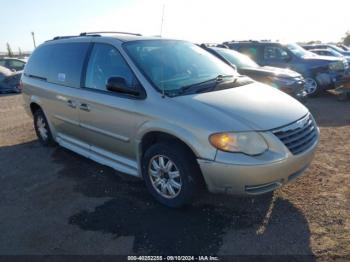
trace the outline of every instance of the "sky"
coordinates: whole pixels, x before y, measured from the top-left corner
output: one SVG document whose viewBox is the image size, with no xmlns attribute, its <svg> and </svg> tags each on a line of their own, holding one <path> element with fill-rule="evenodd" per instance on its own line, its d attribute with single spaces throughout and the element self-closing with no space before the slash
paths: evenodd
<svg viewBox="0 0 350 262">
<path fill-rule="evenodd" d="M 88 31 L 104 31 L 109 30 L 134 32 L 146 35 L 159 35 L 161 31 L 162 11 L 164 6 L 162 37 L 170 38 L 183 39 L 198 43 L 217 43 L 229 40 L 267 39 L 291 42 L 318 40 L 329 42 L 339 41 L 350 28 L 349 16 L 350 6 L 350 0 L 334 0 L 330 1 L 310 0 L 215 0 L 208 1 L 191 0 L 0 0 L 0 51 L 6 51 L 6 43 L 9 43 L 13 51 L 18 51 L 18 47 L 25 51 L 33 51 L 33 44 L 31 32 L 35 33 L 37 45 L 58 35 L 73 35 Z"/>
</svg>

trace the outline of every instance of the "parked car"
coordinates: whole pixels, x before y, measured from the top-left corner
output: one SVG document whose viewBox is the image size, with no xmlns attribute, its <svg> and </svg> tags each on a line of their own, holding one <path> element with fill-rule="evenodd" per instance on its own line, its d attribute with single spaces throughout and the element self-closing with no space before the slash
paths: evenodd
<svg viewBox="0 0 350 262">
<path fill-rule="evenodd" d="M 314 44 L 310 45 L 302 45 L 303 48 L 307 50 L 318 49 L 330 49 L 335 51 L 345 56 L 350 56 L 350 51 L 344 50 L 340 47 L 337 46 L 333 44 Z"/>
<path fill-rule="evenodd" d="M 4 67 L 0 66 L 0 92 L 1 94 L 6 93 L 19 93 L 21 92 L 20 85 L 21 72 L 13 72 L 10 70 Z"/>
<path fill-rule="evenodd" d="M 289 44 L 282 44 L 278 42 L 264 41 L 233 41 L 224 43 L 226 44 L 232 49 L 236 50 L 249 56 L 261 66 L 271 66 L 283 68 L 288 68 L 301 74 L 305 79 L 305 91 L 311 96 L 315 96 L 324 90 L 334 88 L 344 84 L 344 81 L 347 81 L 348 77 L 348 71 L 349 65 L 344 60 L 340 58 L 319 56 L 308 51 L 307 51 L 298 45 L 293 43 Z"/>
<path fill-rule="evenodd" d="M 127 34 L 117 34 L 110 36 L 95 32 L 90 34 L 84 33 L 75 37 L 58 37 L 43 44 L 34 51 L 27 64 L 22 78 L 24 98 L 28 113 L 33 115 L 36 134 L 43 145 L 58 144 L 93 160 L 133 176 L 142 177 L 149 191 L 159 202 L 170 207 L 179 207 L 191 201 L 204 186 L 211 192 L 250 195 L 259 194 L 274 190 L 300 176 L 312 160 L 319 140 L 319 131 L 314 119 L 306 107 L 288 95 L 264 84 L 256 82 L 247 77 L 238 75 L 234 69 L 201 48 L 189 42 Z"/>
<path fill-rule="evenodd" d="M 342 44 L 338 43 L 340 44 L 335 45 L 345 51 L 350 51 L 350 48 L 347 46 L 343 44 Z"/>
<path fill-rule="evenodd" d="M 240 74 L 248 76 L 257 81 L 268 84 L 290 95 L 299 100 L 305 100 L 307 94 L 304 88 L 305 81 L 303 77 L 298 73 L 288 69 L 283 69 L 274 67 L 264 66 L 265 67 L 260 66 L 255 62 L 247 56 L 240 53 L 231 49 L 202 44 L 201 47 L 208 51 L 219 58 L 226 63 L 230 65 L 235 67 Z"/>
<path fill-rule="evenodd" d="M 345 59 L 349 64 L 350 62 L 350 56 L 345 56 L 336 51 L 332 49 L 312 49 L 309 51 L 318 55 L 325 56 L 337 57 Z"/>
<path fill-rule="evenodd" d="M 26 63 L 26 61 L 22 59 L 12 58 L 0 58 L 0 66 L 6 67 L 7 68 L 13 71 L 21 71 L 23 70 Z"/>
</svg>

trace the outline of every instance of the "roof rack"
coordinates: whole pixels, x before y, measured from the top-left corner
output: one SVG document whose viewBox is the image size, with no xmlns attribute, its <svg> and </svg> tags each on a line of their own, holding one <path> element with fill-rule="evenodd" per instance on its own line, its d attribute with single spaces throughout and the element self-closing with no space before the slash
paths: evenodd
<svg viewBox="0 0 350 262">
<path fill-rule="evenodd" d="M 204 48 L 211 47 L 216 47 L 225 48 L 229 48 L 228 46 L 224 44 L 210 43 L 203 43 L 198 46 L 200 46 Z"/>
<path fill-rule="evenodd" d="M 105 31 L 103 31 L 99 32 L 85 32 L 78 34 L 80 35 L 62 36 L 57 36 L 52 39 L 47 41 L 57 40 L 66 39 L 77 37 L 82 37 L 86 36 L 95 37 L 100 37 L 102 33 L 103 34 L 124 34 L 129 35 L 140 36 L 142 35 L 137 33 L 121 32 Z"/>
<path fill-rule="evenodd" d="M 141 36 L 141 34 L 137 33 L 124 32 L 112 31 L 101 31 L 99 32 L 84 32 L 79 35 L 82 36 L 96 35 L 101 34 L 124 34 L 128 35 Z"/>
<path fill-rule="evenodd" d="M 77 36 L 57 36 L 52 39 L 53 40 L 66 39 L 75 37 L 79 37 Z"/>
</svg>

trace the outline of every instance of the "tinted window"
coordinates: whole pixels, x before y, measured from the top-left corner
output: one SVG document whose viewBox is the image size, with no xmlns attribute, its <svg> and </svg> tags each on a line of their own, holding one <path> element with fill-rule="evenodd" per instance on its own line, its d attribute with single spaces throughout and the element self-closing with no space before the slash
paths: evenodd
<svg viewBox="0 0 350 262">
<path fill-rule="evenodd" d="M 90 58 L 87 69 L 85 85 L 86 87 L 95 89 L 104 90 L 106 91 L 106 83 L 110 77 L 121 77 L 125 79 L 128 87 L 132 89 L 136 89 L 137 81 L 132 72 L 123 58 L 117 49 L 110 45 L 104 44 L 95 44 L 91 53 Z"/>
<path fill-rule="evenodd" d="M 282 48 L 278 46 L 266 46 L 264 49 L 264 59 L 267 60 L 281 61 L 285 61 L 289 56 L 287 52 Z"/>
<path fill-rule="evenodd" d="M 64 43 L 53 45 L 51 57 L 50 68 L 48 76 L 48 81 L 54 83 L 65 85 L 65 86 L 80 87 L 80 83 L 81 75 L 85 57 L 90 43 Z"/>
<path fill-rule="evenodd" d="M 51 56 L 52 47 L 51 45 L 47 45 L 45 46 L 41 46 L 36 49 L 30 57 L 25 70 L 25 74 L 40 77 L 47 78 L 48 74 L 48 67 Z"/>
<path fill-rule="evenodd" d="M 248 56 L 252 59 L 256 61 L 257 61 L 258 55 L 258 48 L 253 46 L 249 47 L 243 47 L 239 48 L 239 52 L 244 54 Z"/>
</svg>

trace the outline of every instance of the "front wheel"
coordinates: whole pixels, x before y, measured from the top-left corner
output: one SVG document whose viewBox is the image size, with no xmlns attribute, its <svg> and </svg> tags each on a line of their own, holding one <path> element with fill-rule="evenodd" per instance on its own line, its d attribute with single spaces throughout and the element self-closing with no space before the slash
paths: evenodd
<svg viewBox="0 0 350 262">
<path fill-rule="evenodd" d="M 171 144 L 160 143 L 153 145 L 145 152 L 142 163 L 142 174 L 148 189 L 155 199 L 164 205 L 175 208 L 180 207 L 191 202 L 193 198 L 198 191 L 200 172 L 193 158 L 183 146 L 176 144 Z"/>
<path fill-rule="evenodd" d="M 305 81 L 304 88 L 305 90 L 308 95 L 309 96 L 314 97 L 312 96 L 317 96 L 320 92 L 320 88 L 318 83 L 314 78 L 308 77 L 304 79 L 306 80 Z"/>
</svg>

